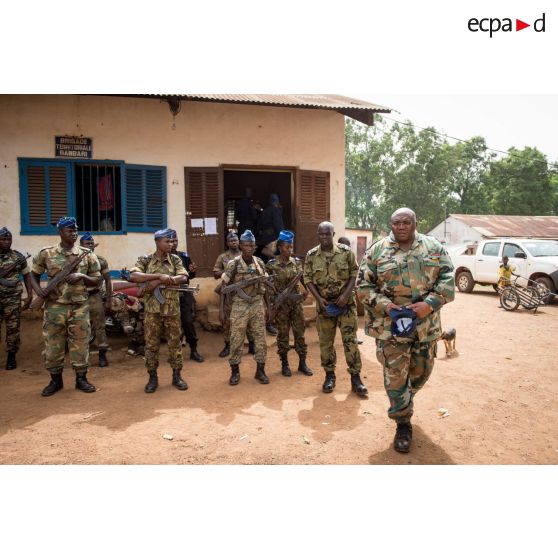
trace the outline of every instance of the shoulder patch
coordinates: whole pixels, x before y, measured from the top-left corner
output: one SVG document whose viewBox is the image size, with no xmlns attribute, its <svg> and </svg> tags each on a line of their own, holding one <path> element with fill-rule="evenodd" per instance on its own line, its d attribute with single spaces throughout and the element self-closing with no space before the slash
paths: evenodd
<svg viewBox="0 0 558 558">
<path fill-rule="evenodd" d="M 267 264 L 272 264 L 276 263 L 277 259 L 276 261 L 276 258 L 271 258 L 273 259 L 268 260 Z"/>
<path fill-rule="evenodd" d="M 307 256 L 311 256 L 317 253 L 319 246 L 317 246 L 311 249 L 307 252 Z"/>
</svg>

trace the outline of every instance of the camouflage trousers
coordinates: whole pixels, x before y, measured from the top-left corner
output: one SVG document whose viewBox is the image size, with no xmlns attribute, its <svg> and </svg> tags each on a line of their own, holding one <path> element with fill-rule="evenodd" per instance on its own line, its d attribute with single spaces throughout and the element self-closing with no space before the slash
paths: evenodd
<svg viewBox="0 0 558 558">
<path fill-rule="evenodd" d="M 20 344 L 20 319 L 21 297 L 21 293 L 7 296 L 5 295 L 0 295 L 0 330 L 3 321 L 6 327 L 6 345 L 7 351 L 16 352 L 18 351 Z"/>
<path fill-rule="evenodd" d="M 79 372 L 87 370 L 89 361 L 90 317 L 88 301 L 78 303 L 62 304 L 55 302 L 46 302 L 43 318 L 43 337 L 45 345 L 44 354 L 45 366 L 50 373 L 61 373 L 63 369 L 66 346 L 68 346 L 70 362 L 75 371 Z"/>
<path fill-rule="evenodd" d="M 224 339 L 226 343 L 230 343 L 231 323 L 231 314 L 233 302 L 231 296 L 226 296 L 224 304 L 224 311 L 225 317 L 223 325 Z M 251 332 L 247 332 L 248 339 L 251 343 L 253 341 L 253 337 Z"/>
<path fill-rule="evenodd" d="M 307 353 L 307 347 L 304 336 L 305 328 L 304 318 L 302 305 L 298 303 L 289 305 L 288 301 L 283 307 L 279 309 L 274 320 L 274 324 L 278 331 L 277 339 L 278 353 L 279 356 L 287 355 L 289 348 L 289 329 L 292 329 L 295 345 L 295 351 L 301 357 L 305 357 Z"/>
<path fill-rule="evenodd" d="M 433 368 L 437 350 L 437 341 L 421 342 L 416 339 L 410 342 L 399 342 L 393 339 L 385 340 L 376 339 L 376 351 L 377 359 L 383 365 L 384 383 L 385 389 L 390 402 L 388 417 L 399 423 L 409 422 L 413 414 L 413 398 L 417 391 L 422 388 L 429 378 Z"/>
<path fill-rule="evenodd" d="M 360 373 L 362 366 L 360 353 L 357 342 L 357 333 L 358 325 L 355 305 L 350 305 L 349 310 L 346 314 L 335 317 L 329 317 L 319 311 L 317 318 L 316 325 L 319 337 L 321 364 L 326 372 L 335 372 L 337 357 L 334 344 L 336 333 L 336 328 L 339 327 L 343 344 L 346 362 L 349 374 L 356 374 Z"/>
<path fill-rule="evenodd" d="M 262 298 L 254 302 L 247 302 L 235 296 L 232 307 L 231 314 L 230 356 L 229 360 L 230 364 L 240 364 L 245 336 L 252 337 L 255 347 L 255 352 L 254 359 L 259 363 L 265 363 L 267 352 L 265 321 L 265 312 Z"/>
<path fill-rule="evenodd" d="M 168 362 L 172 369 L 182 369 L 183 363 L 183 359 L 182 350 L 180 342 L 181 334 L 181 328 L 180 315 L 165 316 L 160 314 L 146 312 L 144 319 L 145 355 L 146 359 L 145 363 L 148 370 L 157 370 L 159 363 L 159 353 L 161 338 L 162 336 L 166 337 L 168 349 Z"/>
<path fill-rule="evenodd" d="M 95 343 L 98 349 L 105 350 L 109 347 L 107 340 L 105 329 L 105 311 L 101 293 L 97 293 L 89 296 L 89 307 L 91 324 L 91 328 L 95 333 Z"/>
</svg>

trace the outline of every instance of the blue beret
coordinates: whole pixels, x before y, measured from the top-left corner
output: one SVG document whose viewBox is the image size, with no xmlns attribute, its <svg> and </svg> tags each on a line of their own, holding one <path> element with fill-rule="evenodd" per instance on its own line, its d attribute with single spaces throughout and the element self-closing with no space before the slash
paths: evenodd
<svg viewBox="0 0 558 558">
<path fill-rule="evenodd" d="M 231 231 L 227 234 L 226 239 L 228 240 L 232 238 L 237 238 L 238 240 L 238 236 L 236 232 L 232 231 Z"/>
<path fill-rule="evenodd" d="M 0 228 L 0 237 L 11 236 L 12 236 L 10 231 L 6 228 L 8 227 L 4 227 Z"/>
<path fill-rule="evenodd" d="M 58 222 L 57 223 L 57 228 L 59 229 L 64 228 L 68 228 L 77 229 L 77 223 L 75 218 L 70 216 L 65 216 L 61 218 L 60 218 Z"/>
<path fill-rule="evenodd" d="M 163 229 L 156 231 L 154 235 L 154 239 L 167 238 L 173 239 L 177 236 L 176 231 L 172 229 L 168 228 L 167 229 Z"/>
<path fill-rule="evenodd" d="M 277 241 L 278 240 L 287 242 L 292 243 L 295 235 L 292 231 L 284 230 L 280 231 Z"/>
<path fill-rule="evenodd" d="M 416 314 L 411 308 L 402 307 L 401 310 L 392 309 L 388 312 L 392 320 L 391 331 L 392 335 L 396 337 L 410 337 L 416 329 L 418 319 Z"/>
<path fill-rule="evenodd" d="M 91 232 L 84 232 L 81 237 L 80 240 L 81 241 L 90 241 L 94 240 L 94 238 Z"/>
<path fill-rule="evenodd" d="M 251 230 L 247 229 L 246 229 L 239 239 L 242 241 L 255 242 L 255 237 Z"/>
<path fill-rule="evenodd" d="M 271 203 L 278 203 L 279 201 L 279 196 L 276 194 L 272 194 L 270 198 Z"/>
</svg>

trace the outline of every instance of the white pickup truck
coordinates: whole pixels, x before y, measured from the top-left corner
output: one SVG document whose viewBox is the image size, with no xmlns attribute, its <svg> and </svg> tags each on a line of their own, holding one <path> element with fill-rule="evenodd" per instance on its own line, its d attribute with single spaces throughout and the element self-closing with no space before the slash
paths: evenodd
<svg viewBox="0 0 558 558">
<path fill-rule="evenodd" d="M 471 248 L 465 247 L 457 253 L 448 248 L 455 269 L 456 285 L 460 292 L 471 292 L 476 284 L 487 285 L 496 285 L 498 281 L 498 270 L 504 256 L 508 256 L 510 264 L 515 267 L 514 273 L 522 277 L 542 284 L 553 293 L 558 293 L 558 241 L 552 240 L 541 240 L 526 238 L 495 238 L 479 242 L 470 254 Z M 518 282 L 525 286 L 526 280 Z"/>
</svg>

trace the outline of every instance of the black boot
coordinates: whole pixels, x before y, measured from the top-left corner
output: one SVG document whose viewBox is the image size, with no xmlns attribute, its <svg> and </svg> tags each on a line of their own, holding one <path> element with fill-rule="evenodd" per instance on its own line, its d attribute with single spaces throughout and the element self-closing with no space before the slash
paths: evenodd
<svg viewBox="0 0 558 558">
<path fill-rule="evenodd" d="M 204 362 L 204 358 L 197 352 L 197 343 L 194 343 L 190 345 L 190 351 L 191 349 L 190 355 L 190 359 L 200 363 Z"/>
<path fill-rule="evenodd" d="M 188 386 L 181 376 L 181 369 L 173 369 L 172 381 L 172 385 L 176 387 L 177 389 L 182 390 L 187 390 Z"/>
<path fill-rule="evenodd" d="M 240 380 L 240 376 L 239 365 L 237 364 L 232 364 L 230 365 L 231 371 L 231 375 L 229 381 L 229 385 L 233 386 L 238 384 Z"/>
<path fill-rule="evenodd" d="M 266 329 L 267 333 L 273 336 L 277 336 L 278 335 L 278 331 L 273 325 L 269 324 L 266 327 Z"/>
<path fill-rule="evenodd" d="M 292 376 L 292 374 L 291 370 L 289 366 L 287 354 L 280 356 L 281 360 L 281 371 L 282 375 L 288 377 Z"/>
<path fill-rule="evenodd" d="M 107 367 L 109 363 L 106 357 L 106 354 L 107 350 L 105 349 L 99 349 L 99 367 Z"/>
<path fill-rule="evenodd" d="M 43 389 L 41 395 L 44 396 L 50 396 L 63 388 L 63 382 L 62 373 L 55 374 L 51 373 L 51 380 L 49 384 Z"/>
<path fill-rule="evenodd" d="M 229 342 L 225 342 L 224 347 L 218 356 L 222 358 L 226 357 L 230 355 L 230 346 Z"/>
<path fill-rule="evenodd" d="M 394 449 L 399 452 L 404 453 L 409 453 L 412 437 L 412 427 L 411 423 L 398 423 L 394 440 Z"/>
<path fill-rule="evenodd" d="M 265 363 L 257 363 L 257 368 L 255 376 L 255 378 L 263 384 L 269 384 L 269 379 L 266 374 L 265 371 Z"/>
<path fill-rule="evenodd" d="M 312 376 L 313 374 L 312 370 L 307 366 L 306 362 L 306 358 L 302 356 L 299 356 L 299 362 L 298 371 L 302 373 L 307 376 Z"/>
<path fill-rule="evenodd" d="M 325 393 L 329 393 L 333 392 L 334 389 L 336 384 L 336 377 L 334 372 L 326 372 L 326 377 L 324 383 L 322 387 L 322 391 Z"/>
<path fill-rule="evenodd" d="M 255 342 L 253 341 L 249 341 L 248 346 L 248 354 L 256 355 L 255 354 Z"/>
<path fill-rule="evenodd" d="M 9 351 L 7 354 L 6 370 L 12 370 L 17 368 L 16 356 L 16 352 L 14 351 Z"/>
<path fill-rule="evenodd" d="M 147 393 L 151 393 L 155 392 L 158 386 L 158 381 L 157 370 L 148 370 L 149 378 L 148 382 L 143 390 Z"/>
<path fill-rule="evenodd" d="M 86 377 L 87 371 L 83 371 L 81 372 L 76 372 L 76 379 L 75 388 L 87 393 L 91 393 L 96 391 L 95 386 L 88 382 Z"/>
<path fill-rule="evenodd" d="M 363 383 L 360 377 L 360 374 L 351 374 L 351 381 L 352 391 L 356 393 L 360 396 L 364 397 L 368 396 L 368 391 L 366 387 Z"/>
</svg>

